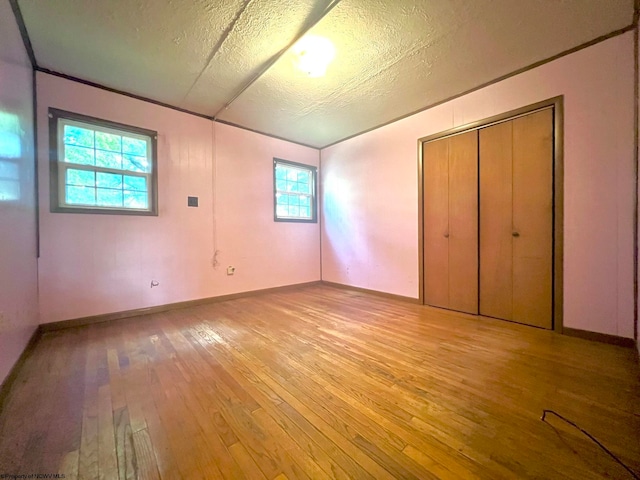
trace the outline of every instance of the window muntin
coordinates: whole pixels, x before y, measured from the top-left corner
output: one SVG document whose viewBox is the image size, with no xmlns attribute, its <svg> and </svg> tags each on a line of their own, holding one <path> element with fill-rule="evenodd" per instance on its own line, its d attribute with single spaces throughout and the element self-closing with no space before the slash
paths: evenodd
<svg viewBox="0 0 640 480">
<path fill-rule="evenodd" d="M 306 222 L 316 222 L 316 167 L 278 159 L 274 159 L 274 207 L 275 211 L 274 218 L 277 221 Z"/>
<path fill-rule="evenodd" d="M 50 109 L 52 135 L 55 134 L 55 162 L 52 158 L 52 184 L 52 211 L 108 213 L 149 215 L 156 215 L 156 196 L 155 168 L 156 132 L 126 126 L 69 113 Z"/>
</svg>

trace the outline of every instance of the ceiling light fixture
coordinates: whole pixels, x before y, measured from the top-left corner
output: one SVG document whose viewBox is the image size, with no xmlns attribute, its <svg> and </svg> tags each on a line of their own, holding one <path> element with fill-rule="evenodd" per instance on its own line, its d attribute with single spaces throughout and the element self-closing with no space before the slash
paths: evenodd
<svg viewBox="0 0 640 480">
<path fill-rule="evenodd" d="M 328 67 L 335 55 L 335 48 L 330 40 L 324 37 L 310 35 L 302 37 L 293 47 L 292 50 L 295 56 L 294 62 L 296 66 L 310 77 L 315 78 L 324 76 Z"/>
</svg>

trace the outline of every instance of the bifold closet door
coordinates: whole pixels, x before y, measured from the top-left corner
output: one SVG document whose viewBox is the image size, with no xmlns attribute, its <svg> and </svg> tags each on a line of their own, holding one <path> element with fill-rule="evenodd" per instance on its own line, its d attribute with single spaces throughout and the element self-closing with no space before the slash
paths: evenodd
<svg viewBox="0 0 640 480">
<path fill-rule="evenodd" d="M 476 130 L 423 144 L 424 237 L 424 296 L 426 304 L 474 314 L 478 314 L 478 169 L 478 138 Z"/>
<path fill-rule="evenodd" d="M 552 215 L 553 201 L 553 113 L 550 108 L 479 130 L 480 149 L 480 314 L 552 329 L 552 269 L 553 247 Z"/>
</svg>

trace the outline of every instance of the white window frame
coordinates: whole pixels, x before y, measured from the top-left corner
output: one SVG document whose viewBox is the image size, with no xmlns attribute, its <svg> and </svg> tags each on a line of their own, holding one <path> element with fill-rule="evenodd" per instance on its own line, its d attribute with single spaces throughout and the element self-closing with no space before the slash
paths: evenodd
<svg viewBox="0 0 640 480">
<path fill-rule="evenodd" d="M 51 161 L 51 212 L 116 214 L 133 215 L 157 215 L 157 132 L 112 122 L 65 111 L 49 108 L 50 123 Z M 100 132 L 144 140 L 147 145 L 147 158 L 152 170 L 148 172 L 136 172 L 124 169 L 116 169 L 93 165 L 77 164 L 64 161 L 65 157 L 64 127 L 68 125 L 89 129 L 95 132 Z M 66 202 L 66 178 L 68 169 L 110 173 L 145 178 L 147 187 L 147 208 L 141 208 L 72 204 Z"/>
<path fill-rule="evenodd" d="M 274 221 L 279 222 L 317 223 L 317 168 L 313 166 L 281 159 L 274 157 L 273 162 L 274 201 Z M 310 217 L 298 216 L 284 216 L 278 215 L 277 209 L 278 203 L 278 196 L 281 194 L 290 194 L 294 192 L 278 190 L 277 183 L 276 172 L 278 165 L 294 169 L 305 171 L 309 173 L 311 181 L 311 194 L 301 193 L 297 193 L 298 195 L 310 198 L 310 209 L 311 213 Z"/>
</svg>

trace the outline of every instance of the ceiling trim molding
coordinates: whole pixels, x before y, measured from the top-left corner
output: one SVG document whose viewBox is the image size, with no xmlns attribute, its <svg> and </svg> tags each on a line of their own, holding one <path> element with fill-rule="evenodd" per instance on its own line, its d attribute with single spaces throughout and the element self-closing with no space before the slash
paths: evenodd
<svg viewBox="0 0 640 480">
<path fill-rule="evenodd" d="M 36 67 L 35 70 L 42 73 L 58 77 L 96 88 L 146 102 L 181 112 L 193 115 L 204 119 L 213 120 L 213 117 L 205 114 L 203 114 L 179 107 L 146 97 L 111 87 L 95 82 L 70 75 L 45 68 L 41 67 Z"/>
<path fill-rule="evenodd" d="M 320 151 L 319 147 L 288 139 L 240 125 L 219 119 L 215 119 L 211 116 L 175 106 L 156 100 L 110 87 L 91 81 L 65 74 L 41 67 L 35 67 L 35 71 L 57 77 L 117 94 L 180 112 L 208 120 L 214 122 L 238 128 L 262 135 L 279 140 L 285 141 L 294 144 L 314 149 Z"/>
<path fill-rule="evenodd" d="M 601 36 L 577 46 L 537 62 L 504 75 L 458 94 L 452 96 L 440 101 L 433 103 L 414 111 L 378 125 L 336 141 L 319 148 L 322 150 L 351 139 L 391 124 L 443 104 L 505 80 L 512 77 L 533 69 L 589 47 L 631 31 L 637 28 L 634 18 L 634 22 L 626 27 Z M 640 0 L 637 0 L 639 4 Z"/>
<path fill-rule="evenodd" d="M 227 121 L 218 118 L 216 119 L 211 119 L 217 123 L 237 128 L 258 134 L 269 137 L 275 139 L 302 146 L 306 147 L 311 148 L 320 152 L 320 148 L 319 147 L 292 140 L 282 137 L 257 130 Z"/>
<path fill-rule="evenodd" d="M 32 44 L 29 37 L 20 8 L 18 4 L 18 0 L 9 0 L 10 5 L 16 20 L 17 25 L 19 29 L 23 42 L 25 49 L 30 61 L 32 68 L 37 69 L 37 63 L 35 55 Z"/>
</svg>

